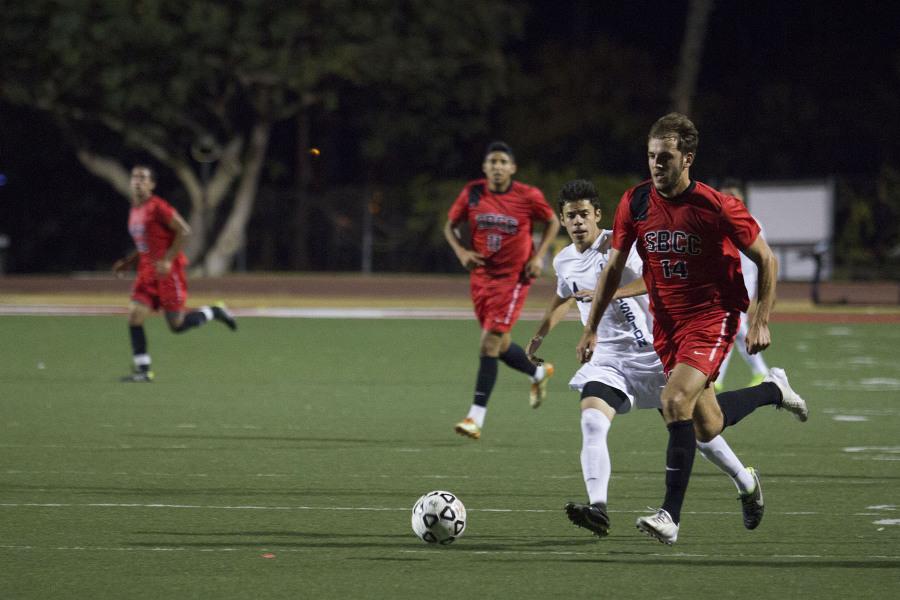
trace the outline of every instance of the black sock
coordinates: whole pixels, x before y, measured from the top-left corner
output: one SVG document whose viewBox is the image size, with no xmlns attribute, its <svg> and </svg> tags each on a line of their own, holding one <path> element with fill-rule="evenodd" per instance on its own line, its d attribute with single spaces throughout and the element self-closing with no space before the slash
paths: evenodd
<svg viewBox="0 0 900 600">
<path fill-rule="evenodd" d="M 760 406 L 769 405 L 779 405 L 782 401 L 782 394 L 776 383 L 766 382 L 756 386 L 720 393 L 716 397 L 724 416 L 724 427 L 736 424 Z"/>
<path fill-rule="evenodd" d="M 129 325 L 129 331 L 133 356 L 146 355 L 147 353 L 147 344 L 145 332 L 142 325 L 133 326 Z M 149 357 L 147 357 L 147 364 L 136 365 L 136 370 L 143 372 L 147 372 L 150 370 Z"/>
<path fill-rule="evenodd" d="M 512 342 L 506 352 L 502 353 L 499 357 L 504 363 L 510 367 L 526 374 L 530 376 L 534 376 L 537 367 L 529 360 L 523 348 Z"/>
<path fill-rule="evenodd" d="M 136 326 L 129 326 L 129 330 L 133 355 L 141 355 L 147 353 L 147 343 L 144 329 L 142 325 L 138 325 Z"/>
<path fill-rule="evenodd" d="M 477 377 L 473 403 L 480 406 L 486 406 L 497 378 L 498 366 L 497 357 L 482 356 L 480 359 L 480 364 Z"/>
<path fill-rule="evenodd" d="M 696 444 L 694 428 L 692 419 L 672 422 L 667 426 L 669 430 L 669 439 L 666 460 L 666 494 L 662 508 L 668 512 L 677 525 L 680 521 L 680 513 L 690 477 L 695 454 Z"/>
<path fill-rule="evenodd" d="M 186 314 L 180 326 L 172 331 L 179 333 L 206 323 L 207 319 L 203 312 L 199 311 L 193 311 Z"/>
</svg>

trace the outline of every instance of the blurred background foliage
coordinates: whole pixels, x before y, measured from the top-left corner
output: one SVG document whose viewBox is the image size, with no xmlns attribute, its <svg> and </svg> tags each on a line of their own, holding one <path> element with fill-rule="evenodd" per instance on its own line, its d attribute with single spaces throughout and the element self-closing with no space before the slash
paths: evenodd
<svg viewBox="0 0 900 600">
<path fill-rule="evenodd" d="M 792 180 L 832 178 L 837 182 L 834 246 L 835 273 L 844 277 L 897 277 L 900 220 L 900 42 L 883 6 L 768 2 L 749 4 L 691 0 L 602 4 L 578 0 L 524 3 L 500 0 L 313 0 L 301 3 L 146 0 L 35 0 L 6 3 L 0 27 L 0 132 L 0 233 L 11 237 L 6 269 L 17 273 L 104 270 L 131 246 L 127 231 L 127 166 L 141 160 L 159 168 L 159 192 L 190 218 L 195 231 L 192 259 L 209 270 L 357 270 L 369 264 L 373 270 L 460 272 L 440 233 L 448 207 L 466 181 L 479 177 L 483 150 L 491 139 L 504 139 L 515 148 L 521 180 L 541 188 L 552 205 L 561 183 L 573 177 L 591 178 L 600 188 L 608 224 L 620 193 L 644 177 L 646 130 L 671 105 L 682 67 L 681 49 L 697 5 L 709 7 L 690 111 L 702 134 L 694 175 L 699 179 Z M 205 135 L 215 140 L 220 153 L 205 168 L 192 150 Z"/>
</svg>

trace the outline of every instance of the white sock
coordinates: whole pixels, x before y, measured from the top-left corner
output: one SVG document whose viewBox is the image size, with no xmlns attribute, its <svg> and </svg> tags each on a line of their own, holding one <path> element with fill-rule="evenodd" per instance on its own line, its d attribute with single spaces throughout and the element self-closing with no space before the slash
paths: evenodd
<svg viewBox="0 0 900 600">
<path fill-rule="evenodd" d="M 483 425 L 486 413 L 486 406 L 481 406 L 476 404 L 472 404 L 466 417 L 473 420 L 477 424 L 480 429 Z"/>
<path fill-rule="evenodd" d="M 151 364 L 151 359 L 149 354 L 141 354 L 137 355 L 133 355 L 133 362 L 135 366 L 139 368 L 143 366 L 149 367 Z"/>
<path fill-rule="evenodd" d="M 581 425 L 583 437 L 583 444 L 581 454 L 581 462 L 583 475 L 590 503 L 600 503 L 606 506 L 611 467 L 610 458 L 607 443 L 607 434 L 611 425 L 610 421 L 599 409 L 589 408 L 582 411 L 581 416 Z"/>
<path fill-rule="evenodd" d="M 198 309 L 198 310 L 203 313 L 207 321 L 208 321 L 212 320 L 214 316 L 211 307 L 207 306 L 203 306 Z"/>
<path fill-rule="evenodd" d="M 544 379 L 545 373 L 545 368 L 543 364 L 541 364 L 536 367 L 536 370 L 534 374 L 531 378 L 532 383 L 538 383 Z"/>
<path fill-rule="evenodd" d="M 725 473 L 731 477 L 738 490 L 742 495 L 752 490 L 755 484 L 752 477 L 727 443 L 723 437 L 719 435 L 708 442 L 697 442 L 697 448 L 704 457 Z"/>
</svg>

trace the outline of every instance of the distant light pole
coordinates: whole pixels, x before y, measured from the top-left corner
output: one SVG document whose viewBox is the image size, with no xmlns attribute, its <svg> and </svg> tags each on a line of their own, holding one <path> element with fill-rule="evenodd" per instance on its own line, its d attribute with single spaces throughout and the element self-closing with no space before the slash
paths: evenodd
<svg viewBox="0 0 900 600">
<path fill-rule="evenodd" d="M 205 255 L 208 244 L 207 238 L 208 230 L 207 214 L 208 210 L 208 184 L 210 179 L 212 165 L 221 157 L 222 149 L 214 137 L 208 134 L 204 134 L 194 140 L 191 146 L 191 154 L 193 159 L 201 165 L 201 211 L 199 222 L 201 233 L 200 238 L 203 245 L 200 249 L 201 256 Z M 205 265 L 201 268 L 206 275 Z M 205 264 L 205 261 L 200 263 Z"/>
</svg>

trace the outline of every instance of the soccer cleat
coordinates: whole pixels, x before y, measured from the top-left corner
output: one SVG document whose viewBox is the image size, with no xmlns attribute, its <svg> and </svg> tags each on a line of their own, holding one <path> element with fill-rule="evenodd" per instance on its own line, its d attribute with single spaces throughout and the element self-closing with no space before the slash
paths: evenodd
<svg viewBox="0 0 900 600">
<path fill-rule="evenodd" d="M 678 535 L 679 525 L 674 523 L 669 513 L 663 509 L 658 509 L 656 513 L 650 516 L 640 517 L 636 520 L 636 527 L 642 532 L 664 544 L 671 545 L 676 542 Z"/>
<path fill-rule="evenodd" d="M 237 329 L 236 321 L 223 302 L 218 302 L 211 307 L 214 319 L 222 322 L 233 331 Z"/>
<path fill-rule="evenodd" d="M 782 402 L 775 407 L 780 410 L 783 409 L 792 414 L 801 422 L 807 421 L 809 412 L 806 403 L 790 386 L 784 369 L 772 367 L 769 371 L 763 382 L 770 382 L 776 384 L 782 393 Z"/>
<path fill-rule="evenodd" d="M 569 502 L 565 506 L 565 510 L 568 518 L 576 526 L 587 529 L 598 537 L 606 537 L 609 533 L 610 525 L 610 521 L 606 512 L 600 505 L 594 504 L 581 504 Z"/>
<path fill-rule="evenodd" d="M 753 467 L 747 467 L 747 471 L 753 479 L 754 486 L 753 491 L 745 494 L 741 494 L 738 498 L 741 502 L 741 510 L 744 514 L 744 526 L 748 529 L 756 529 L 761 521 L 765 508 L 763 504 L 762 491 L 762 486 L 759 482 L 759 475 Z"/>
<path fill-rule="evenodd" d="M 746 387 L 753 387 L 759 385 L 765 381 L 766 373 L 755 373 Z"/>
<path fill-rule="evenodd" d="M 136 370 L 131 374 L 120 378 L 120 382 L 141 383 L 151 383 L 155 376 L 152 371 Z"/>
<path fill-rule="evenodd" d="M 763 517 L 764 511 L 764 504 L 760 481 L 756 470 L 752 467 L 745 468 L 753 478 L 755 486 L 752 492 L 738 496 L 742 506 L 743 520 L 745 528 L 752 530 L 758 527 Z"/>
<path fill-rule="evenodd" d="M 538 382 L 531 384 L 529 399 L 531 408 L 538 408 L 546 398 L 547 394 L 547 387 L 550 378 L 554 375 L 555 371 L 553 364 L 544 362 L 544 377 Z"/>
<path fill-rule="evenodd" d="M 481 429 L 475 422 L 473 419 L 467 417 L 455 425 L 455 432 L 461 435 L 475 440 L 480 439 L 481 433 Z"/>
</svg>

